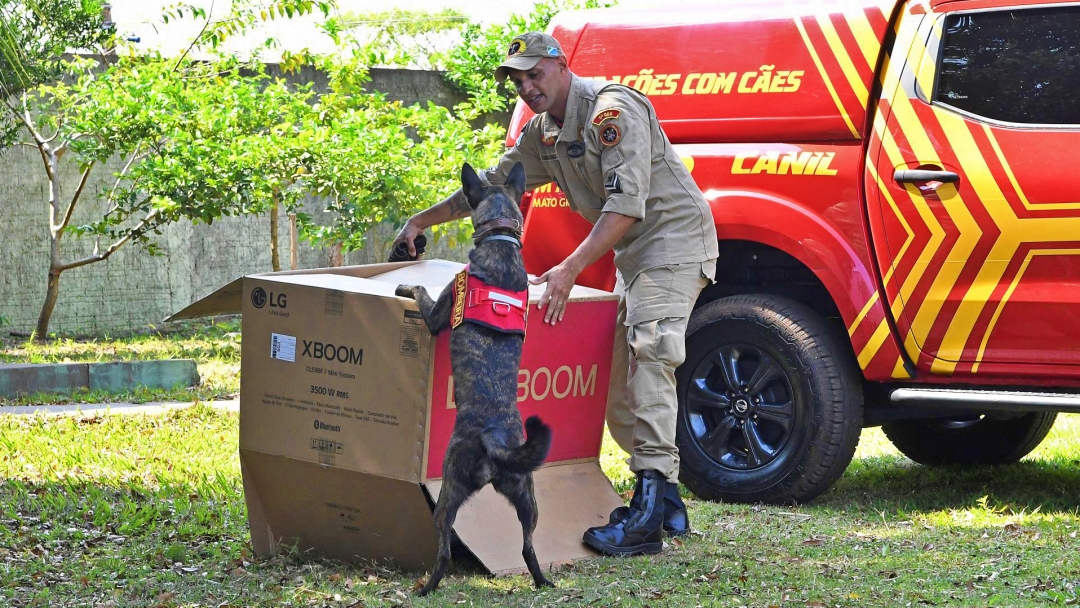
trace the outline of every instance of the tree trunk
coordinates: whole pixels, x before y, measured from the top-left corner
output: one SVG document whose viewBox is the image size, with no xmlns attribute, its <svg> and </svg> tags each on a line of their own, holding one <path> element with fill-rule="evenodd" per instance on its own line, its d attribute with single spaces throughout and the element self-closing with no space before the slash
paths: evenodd
<svg viewBox="0 0 1080 608">
<path fill-rule="evenodd" d="M 35 341 L 42 342 L 46 341 L 48 334 L 48 330 L 52 314 L 58 297 L 59 289 L 59 280 L 61 272 L 51 267 L 48 274 L 47 290 L 45 300 L 40 312 L 35 331 Z"/>
<path fill-rule="evenodd" d="M 289 217 L 290 231 L 290 270 L 298 270 L 298 232 L 297 217 L 295 213 L 291 213 L 287 216 Z"/>
<path fill-rule="evenodd" d="M 342 252 L 342 243 L 335 243 L 330 247 L 329 258 L 329 265 L 332 267 L 340 267 L 344 265 L 344 255 Z"/>
<path fill-rule="evenodd" d="M 278 230 L 279 208 L 277 193 L 275 190 L 272 200 L 270 211 L 271 250 L 272 262 L 272 267 L 274 272 L 281 271 L 278 241 Z"/>
<path fill-rule="evenodd" d="M 49 190 L 49 226 L 50 260 L 47 283 L 46 297 L 40 312 L 35 332 L 35 341 L 42 342 L 47 340 L 49 326 L 59 292 L 59 280 L 61 272 L 61 260 L 60 241 L 64 232 L 64 224 L 61 211 L 60 196 L 59 158 L 55 151 L 46 146 L 42 148 L 43 156 L 46 160 L 50 183 Z"/>
</svg>

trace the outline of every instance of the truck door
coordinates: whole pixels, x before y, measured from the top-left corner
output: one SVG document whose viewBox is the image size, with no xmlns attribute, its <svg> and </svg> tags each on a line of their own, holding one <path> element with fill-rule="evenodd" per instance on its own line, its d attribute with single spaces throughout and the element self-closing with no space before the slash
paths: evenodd
<svg viewBox="0 0 1080 608">
<path fill-rule="evenodd" d="M 874 120 L 865 177 L 875 252 L 883 273 L 886 293 L 906 350 L 920 369 L 942 374 L 1080 376 L 1080 14 L 1080 4 L 1040 4 L 1031 8 L 984 0 L 939 3 L 928 13 L 925 4 L 912 3 L 900 20 L 893 53 L 883 68 L 882 93 Z"/>
</svg>

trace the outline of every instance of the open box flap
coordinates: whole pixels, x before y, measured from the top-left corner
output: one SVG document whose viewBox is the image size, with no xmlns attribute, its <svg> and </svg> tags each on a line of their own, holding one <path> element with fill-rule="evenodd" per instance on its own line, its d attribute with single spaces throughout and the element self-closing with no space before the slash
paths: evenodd
<svg viewBox="0 0 1080 608">
<path fill-rule="evenodd" d="M 539 518 L 533 539 L 538 561 L 546 571 L 550 565 L 568 563 L 581 558 L 594 557 L 597 553 L 582 543 L 582 536 L 587 528 L 606 524 L 611 511 L 623 503 L 596 461 L 544 466 L 533 473 Z M 503 575 L 527 572 L 521 553 L 522 545 L 521 527 L 514 508 L 489 484 L 468 500 L 458 513 L 454 529 L 463 543 L 493 575 Z M 423 483 L 433 499 L 437 500 L 441 486 L 441 479 Z"/>
</svg>

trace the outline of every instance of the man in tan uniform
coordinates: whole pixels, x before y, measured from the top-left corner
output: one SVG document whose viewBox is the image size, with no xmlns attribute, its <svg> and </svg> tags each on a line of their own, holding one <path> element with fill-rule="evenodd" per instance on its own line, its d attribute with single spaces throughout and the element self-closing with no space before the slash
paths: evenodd
<svg viewBox="0 0 1080 608">
<path fill-rule="evenodd" d="M 562 319 L 571 287 L 582 270 L 613 248 L 617 270 L 617 291 L 621 292 L 615 359 L 630 364 L 614 370 L 606 421 L 614 440 L 631 455 L 629 463 L 639 480 L 630 506 L 615 510 L 608 525 L 586 531 L 583 541 L 608 555 L 628 555 L 660 552 L 664 532 L 684 535 L 689 529 L 685 508 L 678 494 L 677 405 L 674 371 L 685 359 L 685 328 L 699 291 L 714 277 L 718 250 L 714 221 L 706 201 L 660 127 L 650 101 L 636 90 L 613 83 L 581 79 L 571 72 L 558 41 L 546 34 L 529 32 L 513 40 L 495 78 L 510 78 L 522 100 L 537 114 L 526 125 L 515 146 L 480 177 L 491 184 L 502 184 L 517 161 L 524 164 L 527 190 L 555 181 L 566 195 L 571 208 L 595 225 L 587 238 L 566 260 L 531 282 L 548 284 L 539 304 L 548 324 Z M 405 243 L 411 255 L 416 256 L 413 240 L 429 226 L 469 216 L 470 208 L 460 191 L 410 219 L 394 243 Z"/>
</svg>

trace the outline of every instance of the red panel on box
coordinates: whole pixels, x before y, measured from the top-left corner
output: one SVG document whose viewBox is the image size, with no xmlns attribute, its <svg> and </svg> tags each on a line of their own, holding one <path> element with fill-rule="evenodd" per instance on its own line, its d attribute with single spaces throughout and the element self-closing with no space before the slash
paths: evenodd
<svg viewBox="0 0 1080 608">
<path fill-rule="evenodd" d="M 536 413 L 553 429 L 553 442 L 546 463 L 598 457 L 604 428 L 617 301 L 571 302 L 563 321 L 551 326 L 542 322 L 542 313 L 533 306 L 519 374 L 518 407 L 523 419 Z M 427 469 L 427 479 L 440 478 L 445 454 L 453 428 L 456 412 L 452 397 L 449 332 L 443 332 L 436 340 Z"/>
</svg>

